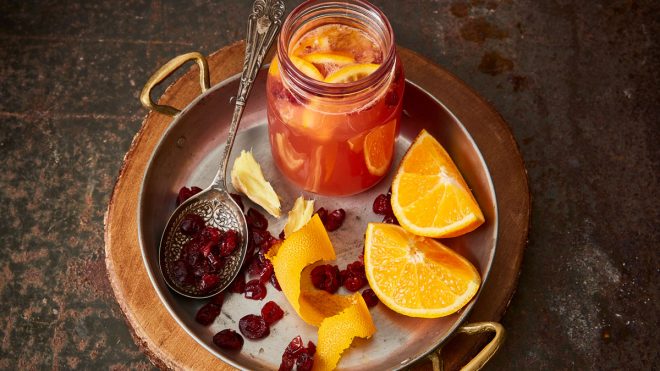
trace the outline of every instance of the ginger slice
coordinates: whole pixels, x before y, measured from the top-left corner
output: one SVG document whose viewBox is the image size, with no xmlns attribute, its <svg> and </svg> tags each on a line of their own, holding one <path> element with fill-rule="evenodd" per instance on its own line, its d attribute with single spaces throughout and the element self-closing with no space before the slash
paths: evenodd
<svg viewBox="0 0 660 371">
<path fill-rule="evenodd" d="M 279 197 L 274 190 L 271 184 L 265 179 L 260 166 L 256 161 L 251 151 L 242 150 L 240 155 L 235 161 L 231 171 L 231 178 L 232 184 L 236 189 L 244 194 L 251 200 L 260 206 L 266 211 L 273 216 L 279 218 L 281 214 L 281 206 Z"/>
</svg>

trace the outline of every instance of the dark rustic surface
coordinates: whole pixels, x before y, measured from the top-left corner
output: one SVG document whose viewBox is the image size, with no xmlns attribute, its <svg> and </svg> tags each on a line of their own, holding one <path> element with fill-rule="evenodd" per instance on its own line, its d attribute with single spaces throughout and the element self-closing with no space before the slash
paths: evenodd
<svg viewBox="0 0 660 371">
<path fill-rule="evenodd" d="M 651 369 L 660 367 L 658 324 L 660 221 L 659 183 L 660 165 L 660 50 L 660 3 L 653 1 L 391 1 L 376 1 L 389 16 L 400 44 L 419 52 L 458 75 L 494 105 L 511 126 L 527 164 L 533 197 L 532 228 L 517 292 L 503 321 L 509 339 L 487 369 Z M 153 367 L 132 341 L 107 281 L 103 259 L 103 215 L 123 156 L 145 113 L 138 103 L 137 94 L 151 72 L 175 55 L 195 49 L 207 54 L 242 37 L 250 1 L 106 2 L 0 1 L 0 186 L 0 369 L 68 368 L 149 368 Z"/>
</svg>

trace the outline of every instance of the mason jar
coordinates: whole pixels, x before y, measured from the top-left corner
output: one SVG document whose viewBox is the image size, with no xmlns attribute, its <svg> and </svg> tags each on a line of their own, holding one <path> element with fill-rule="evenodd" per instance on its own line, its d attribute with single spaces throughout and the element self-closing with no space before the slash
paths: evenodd
<svg viewBox="0 0 660 371">
<path fill-rule="evenodd" d="M 267 82 L 267 107 L 270 146 L 276 165 L 287 178 L 305 190 L 324 195 L 352 195 L 368 189 L 385 177 L 391 167 L 395 142 L 399 129 L 405 83 L 402 65 L 397 53 L 392 28 L 384 14 L 377 8 L 365 1 L 351 0 L 342 2 L 318 0 L 305 2 L 292 11 L 285 21 L 278 39 L 276 54 L 270 65 Z"/>
</svg>

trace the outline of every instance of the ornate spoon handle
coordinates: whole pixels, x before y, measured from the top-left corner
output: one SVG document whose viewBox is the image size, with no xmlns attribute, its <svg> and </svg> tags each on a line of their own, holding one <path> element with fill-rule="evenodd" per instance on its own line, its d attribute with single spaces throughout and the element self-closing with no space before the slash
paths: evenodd
<svg viewBox="0 0 660 371">
<path fill-rule="evenodd" d="M 246 100 L 250 92 L 255 78 L 261 66 L 264 57 L 275 38 L 280 28 L 285 10 L 284 0 L 256 0 L 253 4 L 253 8 L 248 20 L 245 57 L 240 83 L 235 102 L 235 107 L 219 170 L 212 183 L 212 187 L 226 190 L 226 170 L 240 120 L 242 116 Z"/>
</svg>

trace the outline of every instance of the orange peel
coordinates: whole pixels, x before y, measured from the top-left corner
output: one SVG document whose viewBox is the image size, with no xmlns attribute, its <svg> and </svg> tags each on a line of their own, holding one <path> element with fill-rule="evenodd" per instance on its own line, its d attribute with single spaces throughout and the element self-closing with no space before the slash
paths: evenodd
<svg viewBox="0 0 660 371">
<path fill-rule="evenodd" d="M 359 292 L 352 295 L 336 295 L 314 288 L 309 272 L 313 269 L 313 264 L 335 259 L 336 255 L 327 233 L 318 215 L 316 213 L 309 222 L 286 238 L 284 242 L 272 247 L 266 256 L 271 262 L 283 293 L 301 319 L 311 325 L 319 327 L 317 351 L 315 355 L 314 370 L 323 370 L 335 368 L 343 352 L 348 348 L 355 337 L 369 338 L 376 330 L 365 302 Z"/>
</svg>

